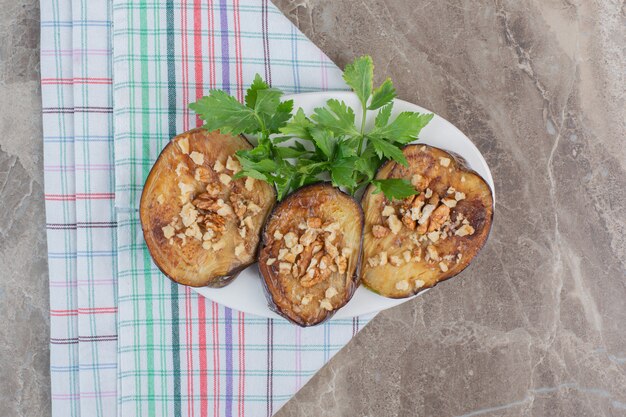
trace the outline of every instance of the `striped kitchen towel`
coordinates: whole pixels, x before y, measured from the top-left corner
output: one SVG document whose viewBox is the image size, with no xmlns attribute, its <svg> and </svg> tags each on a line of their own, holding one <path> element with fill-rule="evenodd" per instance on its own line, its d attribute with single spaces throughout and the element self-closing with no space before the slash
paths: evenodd
<svg viewBox="0 0 626 417">
<path fill-rule="evenodd" d="M 225 89 L 241 101 L 255 73 L 259 73 L 274 86 L 288 92 L 345 89 L 340 70 L 267 0 L 139 1 L 114 0 L 114 96 L 116 203 L 118 208 L 119 350 L 119 402 L 122 416 L 164 415 L 233 416 L 270 416 L 285 402 L 361 328 L 368 319 L 335 320 L 313 329 L 301 329 L 281 319 L 272 320 L 241 313 L 208 301 L 189 289 L 168 281 L 153 264 L 143 240 L 137 210 L 144 180 L 160 151 L 174 135 L 200 125 L 200 121 L 187 106 L 214 88 Z"/>
<path fill-rule="evenodd" d="M 282 320 L 270 320 L 227 309 L 165 279 L 152 263 L 144 245 L 136 210 L 144 179 L 159 151 L 173 135 L 200 124 L 186 106 L 212 88 L 225 88 L 241 100 L 247 85 L 257 71 L 275 86 L 290 92 L 345 88 L 338 69 L 273 6 L 266 1 L 245 0 L 195 1 L 45 0 L 41 5 L 41 63 L 46 199 L 50 278 L 52 416 L 234 415 L 243 416 L 271 415 L 286 401 L 367 322 L 368 318 L 336 320 L 314 329 L 299 329 Z"/>
<path fill-rule="evenodd" d="M 117 257 L 114 193 L 111 36 L 111 4 L 106 0 L 47 0 L 41 2 L 41 73 L 45 193 L 48 245 L 50 296 L 50 359 L 52 416 L 113 416 L 116 408 L 117 340 L 116 318 L 117 312 L 116 291 Z"/>
</svg>

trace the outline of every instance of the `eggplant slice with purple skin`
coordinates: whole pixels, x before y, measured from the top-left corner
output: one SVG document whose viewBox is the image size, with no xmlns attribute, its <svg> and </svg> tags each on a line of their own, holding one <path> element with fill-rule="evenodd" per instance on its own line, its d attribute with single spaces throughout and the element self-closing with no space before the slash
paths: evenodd
<svg viewBox="0 0 626 417">
<path fill-rule="evenodd" d="M 234 152 L 243 149 L 250 149 L 252 145 L 242 136 L 234 136 L 198 129 L 194 129 L 177 136 L 164 148 L 154 165 L 145 183 L 140 204 L 140 217 L 145 240 L 153 260 L 163 273 L 177 283 L 197 287 L 203 286 L 222 287 L 231 282 L 239 272 L 255 261 L 262 226 L 276 199 L 274 188 L 265 182 L 248 178 L 233 179 L 233 175 L 241 169 Z"/>
<path fill-rule="evenodd" d="M 479 175 L 468 168 L 463 159 L 437 148 L 423 145 L 409 145 L 402 150 L 410 166 L 405 167 L 392 161 L 388 162 L 379 169 L 376 179 L 403 178 L 411 182 L 419 194 L 403 200 L 388 201 L 382 193 L 374 194 L 374 186 L 369 186 L 361 200 L 366 217 L 365 222 L 361 276 L 364 285 L 380 295 L 392 298 L 408 297 L 456 275 L 468 266 L 487 240 L 493 217 L 493 198 L 491 188 Z"/>
<path fill-rule="evenodd" d="M 343 192 L 327 183 L 320 183 L 304 187 L 291 194 L 273 210 L 267 221 L 262 237 L 262 245 L 259 256 L 259 267 L 270 308 L 294 323 L 304 327 L 318 324 L 328 319 L 350 300 L 358 285 L 360 254 L 364 215 L 359 203 Z"/>
</svg>

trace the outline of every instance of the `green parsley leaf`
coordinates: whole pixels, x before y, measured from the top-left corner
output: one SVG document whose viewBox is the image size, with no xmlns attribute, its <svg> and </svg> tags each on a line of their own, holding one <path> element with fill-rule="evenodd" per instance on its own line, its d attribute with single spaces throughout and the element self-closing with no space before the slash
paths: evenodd
<svg viewBox="0 0 626 417">
<path fill-rule="evenodd" d="M 357 159 L 356 157 L 351 157 L 334 161 L 331 167 L 331 177 L 333 185 L 340 187 L 344 187 L 350 189 L 357 185 L 352 175 L 354 171 L 354 166 Z"/>
<path fill-rule="evenodd" d="M 395 145 L 383 139 L 376 137 L 368 137 L 378 156 L 381 160 L 383 157 L 392 159 L 397 162 L 404 166 L 408 166 L 408 162 L 401 149 Z"/>
<path fill-rule="evenodd" d="M 323 127 L 331 131 L 337 135 L 344 135 L 342 134 L 353 135 L 358 134 L 358 131 L 355 126 L 355 115 L 353 110 L 347 106 L 345 102 L 334 99 L 331 99 L 326 102 L 327 107 L 315 108 L 311 119 Z"/>
<path fill-rule="evenodd" d="M 396 96 L 396 91 L 390 78 L 387 78 L 381 85 L 380 87 L 374 90 L 371 101 L 368 107 L 369 110 L 375 110 L 384 106 L 390 103 Z"/>
<path fill-rule="evenodd" d="M 331 131 L 324 129 L 318 128 L 314 128 L 310 130 L 310 132 L 312 137 L 315 144 L 316 148 L 320 150 L 327 159 L 329 159 L 333 157 L 335 146 L 335 140 Z"/>
<path fill-rule="evenodd" d="M 362 154 L 355 162 L 355 169 L 366 176 L 368 181 L 372 180 L 374 178 L 377 168 L 380 166 L 381 160 L 376 153 L 372 145 L 368 145 L 365 150 Z"/>
<path fill-rule="evenodd" d="M 296 144 L 291 146 L 283 147 L 276 147 L 275 150 L 278 155 L 282 158 L 298 158 L 307 155 L 307 157 L 310 153 L 300 142 L 296 142 Z"/>
<path fill-rule="evenodd" d="M 372 132 L 367 136 L 384 138 L 401 144 L 406 144 L 416 140 L 420 132 L 430 121 L 433 117 L 433 114 L 424 114 L 413 112 L 402 112 L 396 117 L 394 121 L 384 126 L 374 128 Z"/>
<path fill-rule="evenodd" d="M 312 138 L 309 131 L 314 125 L 305 114 L 302 108 L 299 108 L 295 115 L 285 124 L 279 131 L 285 135 L 292 136 L 308 140 L 312 140 Z"/>
<path fill-rule="evenodd" d="M 258 90 L 257 92 L 257 96 L 254 108 L 256 112 L 268 115 L 272 115 L 277 109 L 280 103 L 280 98 L 283 94 L 283 92 L 277 89 L 273 88 L 266 88 L 268 89 Z"/>
<path fill-rule="evenodd" d="M 403 199 L 419 193 L 406 179 L 397 179 L 387 179 L 373 180 L 372 183 L 377 189 L 372 193 L 377 194 L 382 191 L 386 198 L 390 200 L 397 199 Z"/>
<path fill-rule="evenodd" d="M 390 118 L 393 106 L 393 102 L 391 102 L 380 109 L 376 117 L 375 122 L 375 127 L 378 128 L 383 128 L 388 122 Z"/>
<path fill-rule="evenodd" d="M 269 87 L 263 80 L 259 74 L 257 73 L 250 87 L 246 90 L 245 103 L 249 108 L 254 109 L 256 104 L 257 94 L 258 91 L 268 89 Z"/>
<path fill-rule="evenodd" d="M 253 110 L 245 106 L 224 91 L 218 90 L 211 90 L 208 96 L 203 97 L 195 103 L 190 103 L 189 108 L 198 114 L 205 122 L 204 128 L 210 131 L 219 129 L 221 132 L 235 135 L 243 133 L 255 133 L 261 128 Z"/>
<path fill-rule="evenodd" d="M 364 107 L 366 107 L 368 99 L 369 99 L 372 93 L 373 85 L 373 70 L 374 66 L 371 56 L 363 56 L 354 60 L 353 63 L 346 65 L 343 75 L 344 81 L 351 87 L 358 97 Z"/>
<path fill-rule="evenodd" d="M 432 115 L 407 112 L 401 113 L 390 122 L 396 92 L 391 79 L 386 79 L 377 89 L 373 88 L 373 62 L 370 56 L 363 56 L 346 66 L 343 79 L 353 90 L 361 103 L 359 110 L 361 114 L 360 127 L 355 126 L 355 111 L 342 101 L 334 99 L 328 100 L 324 107 L 316 108 L 309 118 L 301 108 L 292 116 L 293 100 L 281 101 L 282 91 L 271 87 L 257 74 L 246 92 L 244 105 L 221 90 L 211 90 L 208 95 L 189 106 L 205 121 L 204 129 L 233 134 L 249 134 L 257 136 L 258 142 L 254 148 L 236 152 L 243 169 L 234 178 L 249 176 L 274 185 L 279 200 L 298 187 L 330 177 L 334 185 L 346 189 L 352 193 L 370 183 L 374 183 L 378 190 L 391 198 L 401 198 L 416 193 L 405 180 L 374 180 L 376 170 L 385 160 L 390 159 L 404 165 L 409 165 L 400 147 L 416 139 L 422 128 L 432 119 Z M 366 133 L 367 110 L 378 110 L 373 129 Z M 305 147 L 302 140 L 312 144 Z"/>
<path fill-rule="evenodd" d="M 279 103 L 273 115 L 267 120 L 266 124 L 266 128 L 269 133 L 279 133 L 280 129 L 285 126 L 286 122 L 291 118 L 291 114 L 293 109 L 293 100 L 287 100 Z"/>
</svg>

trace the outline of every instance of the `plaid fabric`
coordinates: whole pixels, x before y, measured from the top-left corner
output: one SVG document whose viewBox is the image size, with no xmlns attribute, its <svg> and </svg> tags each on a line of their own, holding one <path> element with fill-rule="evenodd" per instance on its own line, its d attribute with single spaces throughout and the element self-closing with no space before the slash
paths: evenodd
<svg viewBox="0 0 626 417">
<path fill-rule="evenodd" d="M 233 311 L 200 297 L 191 289 L 178 286 L 165 279 L 154 265 L 144 244 L 136 210 L 145 178 L 160 151 L 174 135 L 202 123 L 186 106 L 213 88 L 225 89 L 242 100 L 248 84 L 258 72 L 273 85 L 290 92 L 345 88 L 339 70 L 272 5 L 266 1 L 249 0 L 138 2 L 114 0 L 114 53 L 116 201 L 118 207 L 119 297 L 119 396 L 121 415 L 270 416 L 355 334 L 366 319 L 336 320 L 317 328 L 302 330 L 282 320 L 270 320 Z"/>
<path fill-rule="evenodd" d="M 211 88 L 225 88 L 241 100 L 248 84 L 257 72 L 274 85 L 290 93 L 345 88 L 338 69 L 274 7 L 266 1 L 243 0 L 195 1 L 48 0 L 42 3 L 42 82 L 51 310 L 51 373 L 54 416 L 111 416 L 117 411 L 119 416 L 246 415 L 271 415 L 287 400 L 367 322 L 368 318 L 334 321 L 312 329 L 300 329 L 282 320 L 269 320 L 234 311 L 204 299 L 190 289 L 170 282 L 155 268 L 144 245 L 136 209 L 143 182 L 159 152 L 172 136 L 201 123 L 186 107 Z"/>
<path fill-rule="evenodd" d="M 41 2 L 41 76 L 44 136 L 45 178 L 45 192 L 49 258 L 51 338 L 50 343 L 52 416 L 110 416 L 116 405 L 117 332 L 116 325 L 116 260 L 112 115 L 111 44 L 110 4 L 105 1 L 82 1 L 53 0 Z"/>
</svg>

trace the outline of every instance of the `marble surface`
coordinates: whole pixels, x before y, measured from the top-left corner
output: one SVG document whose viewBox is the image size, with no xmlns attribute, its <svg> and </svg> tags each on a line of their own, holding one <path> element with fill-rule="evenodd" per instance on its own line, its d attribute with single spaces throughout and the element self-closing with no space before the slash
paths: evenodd
<svg viewBox="0 0 626 417">
<path fill-rule="evenodd" d="M 379 74 L 393 77 L 401 97 L 433 110 L 460 127 L 480 147 L 493 171 L 498 198 L 494 227 L 488 245 L 468 270 L 423 296 L 380 315 L 307 384 L 276 416 L 626 416 L 626 387 L 626 181 L 626 5 L 620 0 L 533 0 L 457 1 L 367 0 L 359 1 L 277 0 L 277 5 L 341 67 L 359 54 L 372 54 Z M 0 416 L 49 415 L 47 296 L 38 59 L 38 2 L 34 0 L 0 0 L 0 132 L 0 352 Z"/>
<path fill-rule="evenodd" d="M 39 17 L 38 2 L 31 0 L 0 0 L 0 143 L 0 417 L 45 416 L 50 414 L 48 289 L 43 186 L 43 170 L 41 120 L 41 104 L 39 82 Z"/>
</svg>

